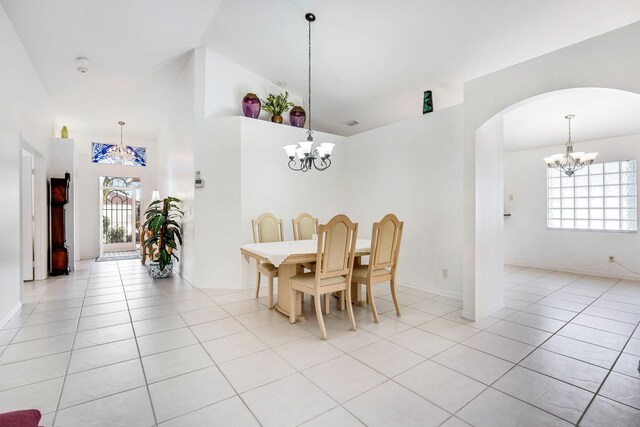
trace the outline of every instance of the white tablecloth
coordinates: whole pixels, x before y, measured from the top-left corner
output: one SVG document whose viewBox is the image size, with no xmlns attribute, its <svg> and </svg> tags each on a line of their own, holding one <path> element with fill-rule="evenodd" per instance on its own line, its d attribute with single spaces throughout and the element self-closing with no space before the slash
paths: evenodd
<svg viewBox="0 0 640 427">
<path fill-rule="evenodd" d="M 249 251 L 267 259 L 277 267 L 288 257 L 292 255 L 316 254 L 318 244 L 317 240 L 301 240 L 297 241 L 291 241 L 264 243 L 255 243 L 243 245 L 242 249 Z M 356 252 L 370 252 L 370 240 L 364 239 L 357 239 L 356 244 Z"/>
</svg>

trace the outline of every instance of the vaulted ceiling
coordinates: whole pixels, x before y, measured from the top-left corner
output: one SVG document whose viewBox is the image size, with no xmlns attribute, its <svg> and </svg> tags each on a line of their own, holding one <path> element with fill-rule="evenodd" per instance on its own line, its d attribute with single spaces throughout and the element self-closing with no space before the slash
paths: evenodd
<svg viewBox="0 0 640 427">
<path fill-rule="evenodd" d="M 600 88 L 575 88 L 548 93 L 523 102 L 504 115 L 504 151 L 515 151 L 539 147 L 564 144 L 568 136 L 568 124 L 565 116 L 571 114 L 575 116 L 572 122 L 572 141 L 577 143 L 640 133 L 640 95 L 620 90 Z"/>
<path fill-rule="evenodd" d="M 214 15 L 220 1 L 210 0 L 2 0 L 2 5 L 13 24 L 56 107 L 60 123 L 68 125 L 71 133 L 119 138 L 119 119 L 128 122 L 124 133 L 128 139 L 152 141 L 156 139 L 163 117 L 169 91 L 173 87 L 189 51 L 199 45 L 201 37 Z M 88 73 L 84 76 L 77 72 L 76 57 L 89 57 Z"/>
<path fill-rule="evenodd" d="M 463 102 L 463 82 L 640 20 L 639 0 L 363 0 L 116 0 L 0 0 L 58 109 L 61 120 L 79 132 L 118 136 L 117 120 L 126 120 L 131 138 L 154 140 L 163 119 L 167 93 L 171 89 L 188 53 L 194 47 L 205 46 L 296 93 L 306 94 L 307 26 L 303 13 L 313 11 L 319 19 L 313 25 L 313 120 L 320 130 L 346 135 L 421 115 L 423 90 L 433 89 L 436 110 Z M 89 57 L 89 74 L 77 74 L 75 57 Z M 361 123 L 353 128 L 345 124 L 353 119 Z"/>
</svg>

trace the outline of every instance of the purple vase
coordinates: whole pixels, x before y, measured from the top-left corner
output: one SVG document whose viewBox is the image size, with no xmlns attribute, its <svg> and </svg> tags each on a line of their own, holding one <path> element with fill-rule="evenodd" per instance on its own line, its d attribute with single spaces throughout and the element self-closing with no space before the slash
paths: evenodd
<svg viewBox="0 0 640 427">
<path fill-rule="evenodd" d="M 292 126 L 302 128 L 304 127 L 306 120 L 306 113 L 304 109 L 300 106 L 294 106 L 290 112 L 290 122 Z"/>
<path fill-rule="evenodd" d="M 242 106 L 243 114 L 247 117 L 254 118 L 258 118 L 261 108 L 261 102 L 259 98 L 253 93 L 247 93 L 242 101 Z"/>
</svg>

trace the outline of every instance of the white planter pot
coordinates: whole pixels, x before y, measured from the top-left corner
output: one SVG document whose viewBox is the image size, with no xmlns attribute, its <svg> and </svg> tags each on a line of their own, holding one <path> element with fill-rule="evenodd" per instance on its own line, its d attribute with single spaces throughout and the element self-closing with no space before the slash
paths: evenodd
<svg viewBox="0 0 640 427">
<path fill-rule="evenodd" d="M 169 277 L 172 273 L 173 268 L 173 264 L 172 262 L 168 264 L 161 270 L 158 261 L 151 261 L 148 267 L 148 272 L 150 276 L 154 279 L 158 279 L 165 278 Z"/>
</svg>

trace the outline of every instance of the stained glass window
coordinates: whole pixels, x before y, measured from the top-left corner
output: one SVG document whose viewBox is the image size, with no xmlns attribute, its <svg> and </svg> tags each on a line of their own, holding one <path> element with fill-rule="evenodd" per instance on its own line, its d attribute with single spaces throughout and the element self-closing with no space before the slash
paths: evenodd
<svg viewBox="0 0 640 427">
<path fill-rule="evenodd" d="M 110 148 L 115 146 L 113 144 L 107 144 L 92 142 L 92 163 L 111 164 L 115 164 L 135 166 L 146 166 L 146 148 L 140 147 L 126 146 L 134 155 L 132 161 L 123 161 L 110 158 L 107 153 Z"/>
</svg>

